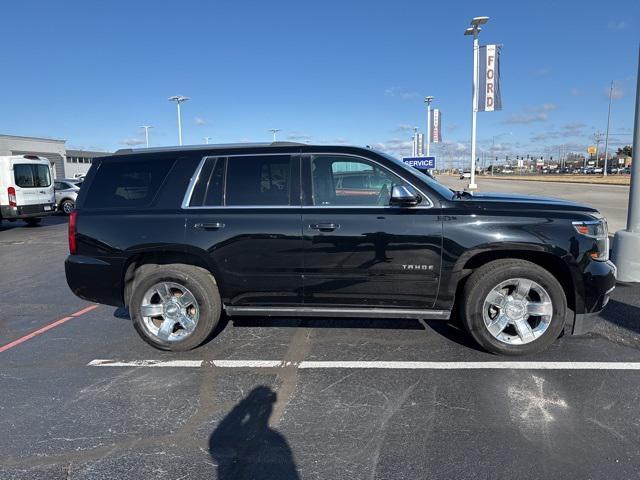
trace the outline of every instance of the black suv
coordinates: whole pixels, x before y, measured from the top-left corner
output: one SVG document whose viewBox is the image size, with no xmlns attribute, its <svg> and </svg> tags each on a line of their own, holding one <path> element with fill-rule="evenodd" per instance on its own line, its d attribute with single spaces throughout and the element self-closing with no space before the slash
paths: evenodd
<svg viewBox="0 0 640 480">
<path fill-rule="evenodd" d="M 452 191 L 426 175 L 379 151 L 354 147 L 272 143 L 119 151 L 114 156 L 97 158 L 87 175 L 69 223 L 70 256 L 66 260 L 67 282 L 75 294 L 87 300 L 129 308 L 135 328 L 147 343 L 164 350 L 189 350 L 199 345 L 213 332 L 224 309 L 227 315 L 276 316 L 374 317 L 458 320 L 483 348 L 499 354 L 525 354 L 545 348 L 564 332 L 576 334 L 588 331 L 615 286 L 615 267 L 608 259 L 607 221 L 593 208 L 555 199 Z"/>
</svg>

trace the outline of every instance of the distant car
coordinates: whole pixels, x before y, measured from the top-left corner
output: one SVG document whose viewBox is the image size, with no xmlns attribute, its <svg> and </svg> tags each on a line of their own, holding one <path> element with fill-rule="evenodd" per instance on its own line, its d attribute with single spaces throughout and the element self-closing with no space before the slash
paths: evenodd
<svg viewBox="0 0 640 480">
<path fill-rule="evenodd" d="M 471 177 L 471 172 L 469 171 L 465 171 L 460 174 L 460 179 L 470 179 Z"/>
<path fill-rule="evenodd" d="M 601 167 L 597 167 L 593 169 L 592 173 L 595 174 L 602 174 L 604 171 L 605 170 Z"/>
<path fill-rule="evenodd" d="M 75 208 L 77 196 L 80 190 L 80 185 L 82 182 L 77 179 L 64 179 L 54 181 L 55 199 L 58 211 L 60 211 L 67 215 L 69 215 Z"/>
<path fill-rule="evenodd" d="M 513 170 L 506 168 L 501 171 L 502 174 L 513 174 L 514 172 Z"/>
</svg>

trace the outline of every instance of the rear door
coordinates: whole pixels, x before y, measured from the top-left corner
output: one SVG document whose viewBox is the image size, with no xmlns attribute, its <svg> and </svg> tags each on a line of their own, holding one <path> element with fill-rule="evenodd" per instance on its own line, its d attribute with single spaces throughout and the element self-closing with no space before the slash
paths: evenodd
<svg viewBox="0 0 640 480">
<path fill-rule="evenodd" d="M 299 177 L 299 155 L 287 153 L 215 156 L 204 159 L 197 180 L 188 193 L 183 206 L 187 214 L 186 242 L 209 253 L 211 263 L 215 266 L 224 303 L 231 306 L 267 305 L 292 306 L 302 304 L 302 270 L 303 266 Z"/>
<path fill-rule="evenodd" d="M 42 162 L 25 160 L 13 160 L 13 177 L 16 193 L 16 202 L 18 206 L 49 205 L 54 203 L 54 192 L 51 168 L 49 162 Z"/>
</svg>

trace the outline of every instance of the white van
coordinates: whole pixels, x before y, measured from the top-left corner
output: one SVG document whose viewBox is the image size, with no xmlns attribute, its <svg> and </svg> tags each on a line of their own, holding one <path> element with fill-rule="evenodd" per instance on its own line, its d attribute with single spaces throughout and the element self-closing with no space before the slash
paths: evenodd
<svg viewBox="0 0 640 480">
<path fill-rule="evenodd" d="M 49 215 L 55 212 L 55 197 L 53 181 L 53 172 L 51 163 L 47 158 L 31 155 L 16 155 L 12 156 L 0 156 L 0 221 L 5 220 L 13 221 L 17 219 L 23 219 L 30 225 L 37 225 L 43 216 Z"/>
</svg>

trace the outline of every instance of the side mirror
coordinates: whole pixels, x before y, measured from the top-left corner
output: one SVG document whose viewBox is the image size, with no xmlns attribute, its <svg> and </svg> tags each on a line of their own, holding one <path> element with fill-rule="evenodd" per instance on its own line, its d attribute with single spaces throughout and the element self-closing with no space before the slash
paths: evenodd
<svg viewBox="0 0 640 480">
<path fill-rule="evenodd" d="M 394 206 L 407 207 L 411 207 L 416 206 L 420 202 L 420 198 L 414 193 L 405 186 L 393 186 L 390 201 L 390 205 Z"/>
</svg>

